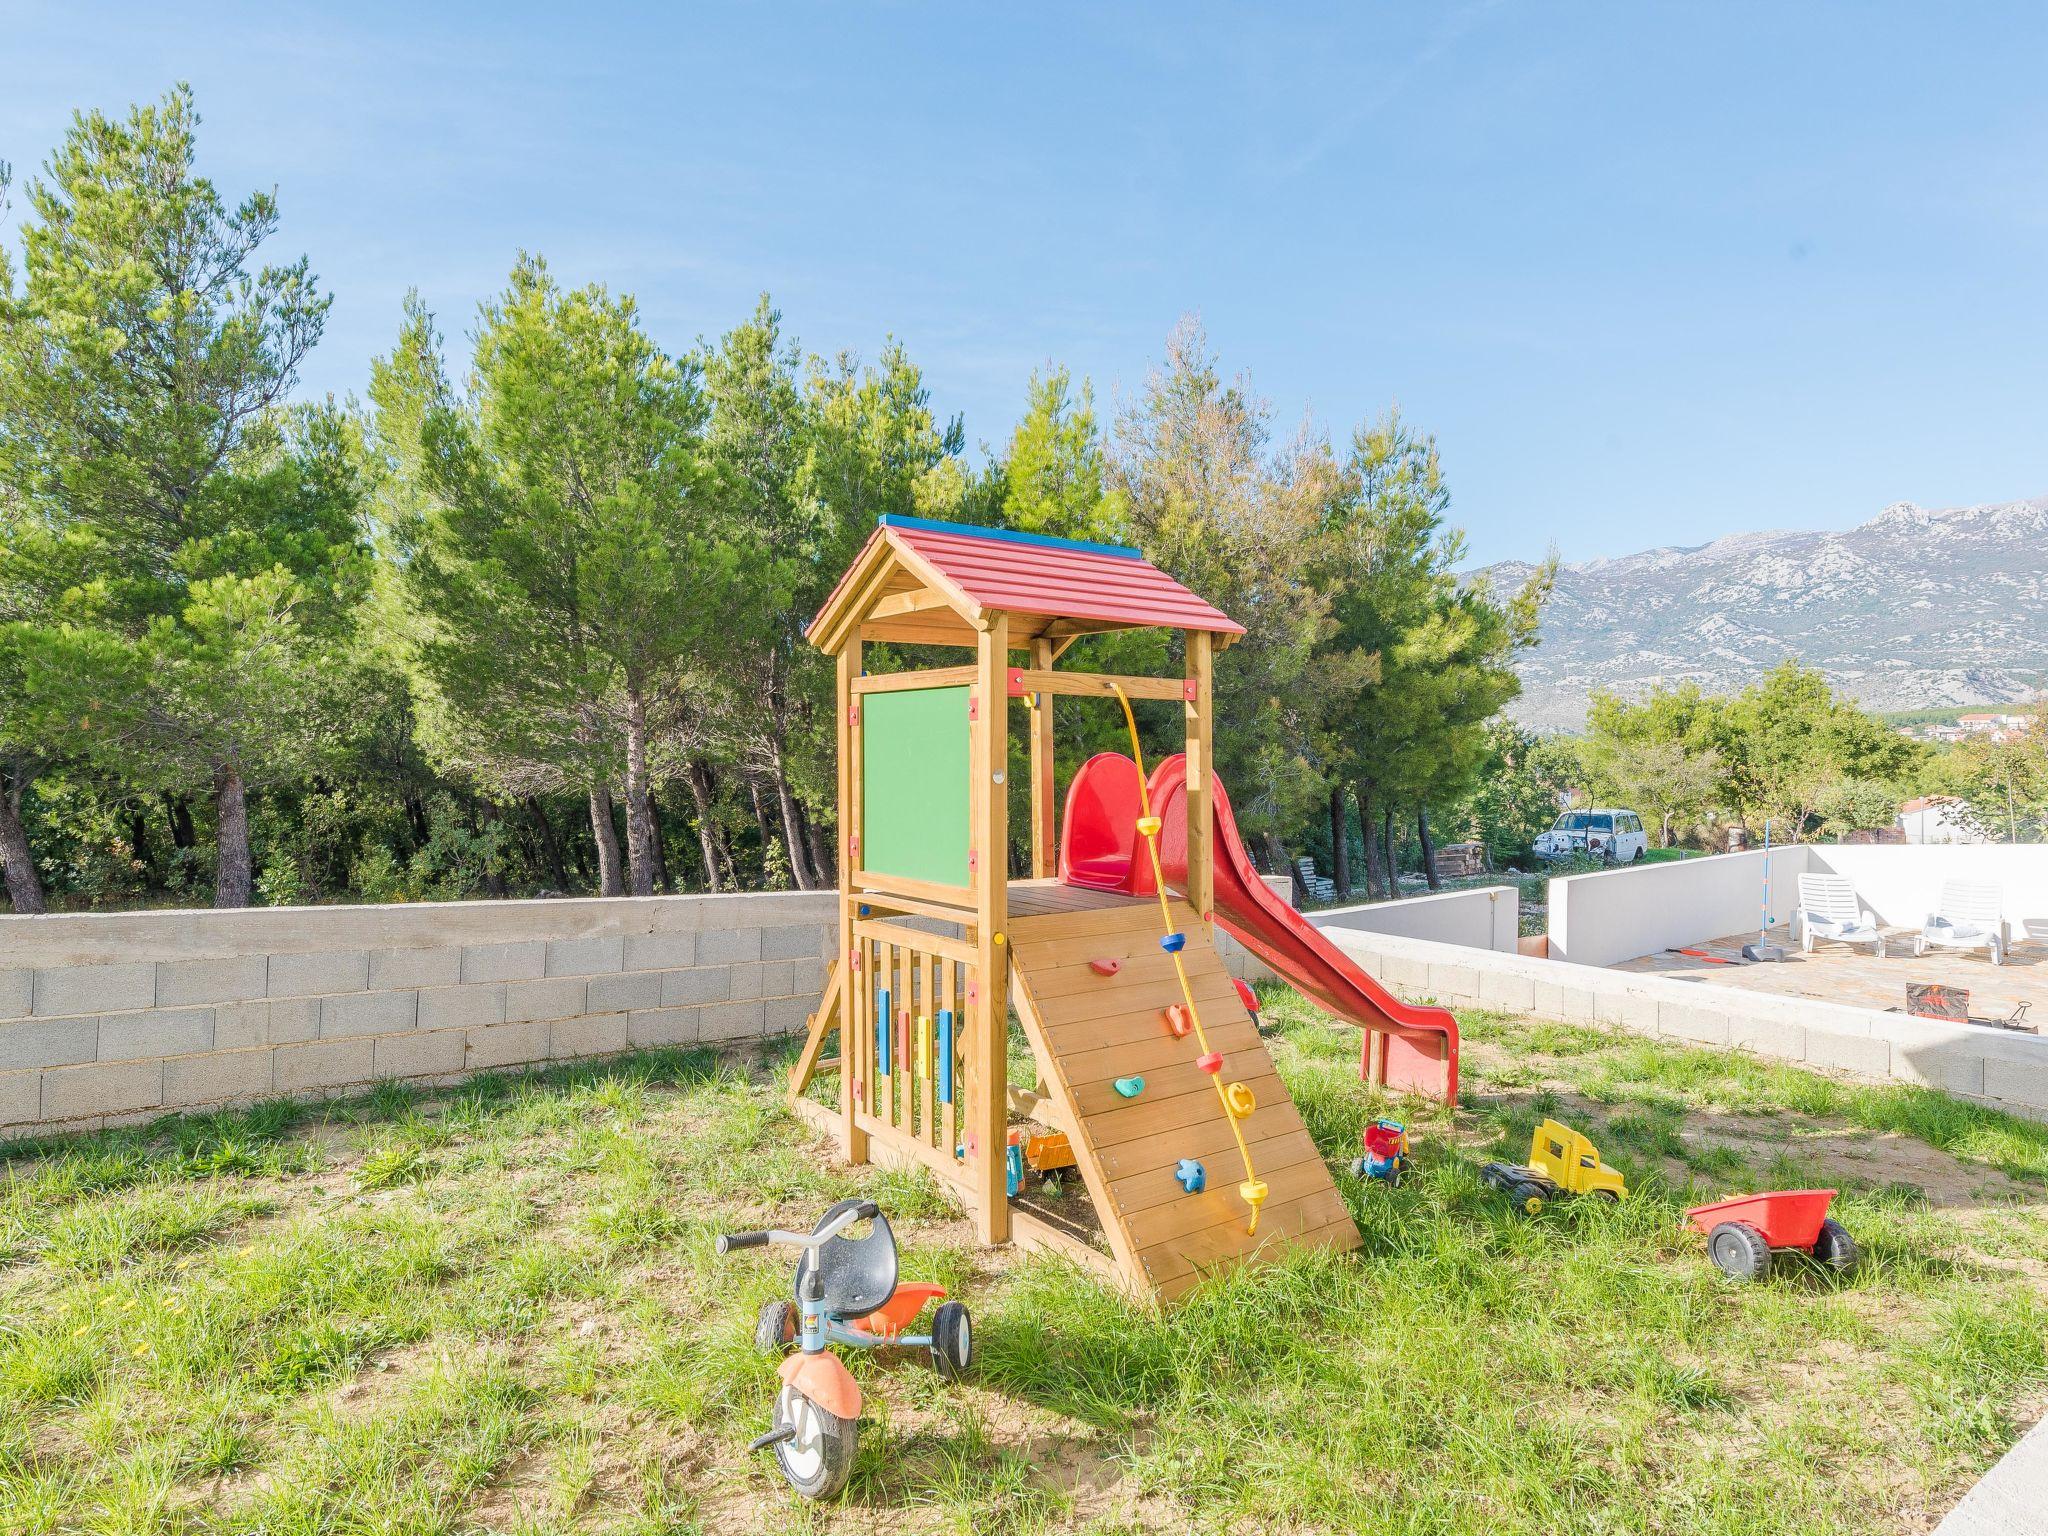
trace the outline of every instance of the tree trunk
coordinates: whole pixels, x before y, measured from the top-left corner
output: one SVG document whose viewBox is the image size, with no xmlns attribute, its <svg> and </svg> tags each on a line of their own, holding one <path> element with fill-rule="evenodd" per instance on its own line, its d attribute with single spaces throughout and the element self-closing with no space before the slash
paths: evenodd
<svg viewBox="0 0 2048 1536">
<path fill-rule="evenodd" d="M 746 778 L 749 799 L 756 825 L 760 851 L 761 889 L 772 889 L 773 879 L 771 856 L 775 843 L 761 791 L 761 782 L 758 776 L 749 774 Z"/>
<path fill-rule="evenodd" d="M 1369 793 L 1363 785 L 1354 786 L 1354 796 L 1361 829 L 1364 893 L 1368 901 L 1376 899 L 1379 874 L 1377 859 L 1378 835 L 1371 813 L 1371 803 Z"/>
<path fill-rule="evenodd" d="M 793 879 L 799 890 L 817 889 L 817 882 L 809 866 L 808 851 L 802 834 L 794 796 L 787 779 L 778 746 L 774 768 L 774 784 L 780 812 L 783 840 L 787 851 Z"/>
<path fill-rule="evenodd" d="M 240 908 L 250 906 L 253 894 L 253 871 L 247 819 L 246 787 L 238 769 L 228 764 L 217 769 L 215 779 L 217 866 L 214 904 L 215 908 Z"/>
<path fill-rule="evenodd" d="M 140 802 L 132 802 L 129 811 L 131 846 L 131 853 L 136 862 L 146 869 L 150 862 L 151 849 L 149 844 L 145 818 Z"/>
<path fill-rule="evenodd" d="M 1416 810 L 1416 822 L 1423 868 L 1428 887 L 1432 891 L 1440 890 L 1440 882 L 1436 866 L 1434 845 L 1430 834 L 1426 806 L 1418 804 Z"/>
<path fill-rule="evenodd" d="M 831 839 L 820 822 L 806 811 L 800 800 L 798 806 L 803 821 L 805 836 L 810 850 L 813 867 L 822 887 L 834 887 L 837 881 L 837 862 Z"/>
<path fill-rule="evenodd" d="M 0 792 L 0 868 L 14 912 L 23 915 L 41 914 L 47 911 L 45 895 L 26 836 L 20 813 L 23 797 L 31 779 L 30 774 L 11 765 L 6 771 L 4 792 Z"/>
<path fill-rule="evenodd" d="M 414 838 L 414 850 L 425 847 L 431 838 L 432 832 L 431 824 L 424 801 L 415 788 L 407 787 L 402 796 L 403 809 Z"/>
<path fill-rule="evenodd" d="M 1382 813 L 1382 835 L 1388 893 L 1389 899 L 1397 899 L 1400 895 L 1398 880 L 1398 862 L 1394 831 L 1395 811 L 1390 804 Z"/>
<path fill-rule="evenodd" d="M 608 897 L 624 895 L 624 884 L 620 867 L 620 853 L 614 821 L 612 801 L 608 788 L 600 786 L 589 791 L 588 802 L 592 829 L 598 856 L 599 894 Z"/>
<path fill-rule="evenodd" d="M 693 798 L 700 848 L 706 870 L 707 889 L 715 893 L 724 889 L 708 767 L 699 759 L 692 759 L 686 767 L 685 776 Z"/>
<path fill-rule="evenodd" d="M 1328 800 L 1328 814 L 1332 851 L 1332 876 L 1337 900 L 1348 900 L 1351 893 L 1345 797 L 1341 784 L 1331 788 Z"/>
<path fill-rule="evenodd" d="M 524 801 L 530 817 L 536 829 L 546 866 L 557 890 L 565 890 L 571 882 L 564 858 L 561 842 L 539 796 L 530 796 Z"/>
<path fill-rule="evenodd" d="M 630 895 L 651 896 L 654 891 L 654 878 L 645 702 L 636 690 L 628 689 L 626 703 L 626 813 Z"/>
<path fill-rule="evenodd" d="M 654 882 L 658 890 L 673 892 L 675 888 L 668 866 L 662 821 L 657 797 L 650 793 L 648 805 L 651 864 Z"/>
<path fill-rule="evenodd" d="M 160 797 L 164 806 L 174 849 L 187 850 L 196 847 L 196 832 L 188 804 L 182 796 L 175 797 L 167 792 L 162 792 Z"/>
</svg>

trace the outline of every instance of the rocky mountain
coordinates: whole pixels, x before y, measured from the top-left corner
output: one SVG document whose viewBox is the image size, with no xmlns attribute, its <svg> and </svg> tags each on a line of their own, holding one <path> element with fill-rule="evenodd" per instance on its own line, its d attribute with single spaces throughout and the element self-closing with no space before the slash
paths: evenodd
<svg viewBox="0 0 2048 1536">
<path fill-rule="evenodd" d="M 1878 711 L 2001 703 L 2027 698 L 2048 683 L 2048 497 L 1933 512 L 1902 502 L 1847 532 L 1760 532 L 1563 567 L 1544 618 L 1542 644 L 1520 664 L 1524 691 L 1511 712 L 1537 729 L 1581 726 L 1589 692 L 1600 687 L 1629 696 L 1691 678 L 1710 691 L 1736 690 L 1788 656 L 1824 670 L 1836 686 Z M 1531 566 L 1508 561 L 1483 569 L 1502 588 L 1526 578 Z"/>
</svg>

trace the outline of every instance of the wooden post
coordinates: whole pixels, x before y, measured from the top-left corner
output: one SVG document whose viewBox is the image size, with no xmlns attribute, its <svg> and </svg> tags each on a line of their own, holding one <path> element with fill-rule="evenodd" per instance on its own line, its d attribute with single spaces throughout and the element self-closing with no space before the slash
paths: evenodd
<svg viewBox="0 0 2048 1536">
<path fill-rule="evenodd" d="M 1050 878 L 1056 873 L 1057 853 L 1055 813 L 1055 777 L 1053 720 L 1054 694 L 1045 692 L 1038 695 L 1035 709 L 1031 710 L 1030 766 L 1031 778 L 1031 849 L 1033 878 Z M 1035 671 L 1050 671 L 1055 661 L 1052 642 L 1035 638 L 1030 645 L 1031 668 Z"/>
<path fill-rule="evenodd" d="M 854 1081 L 863 1058 L 858 1034 L 869 1011 L 858 1002 L 871 994 L 872 978 L 865 970 L 853 971 L 855 902 L 853 881 L 859 865 L 861 784 L 860 729 L 853 712 L 857 701 L 853 686 L 861 671 L 864 647 L 857 635 L 849 638 L 837 656 L 838 883 L 839 887 L 837 936 L 839 965 L 845 968 L 840 1010 L 841 1026 L 840 1059 L 842 1152 L 848 1163 L 861 1164 L 868 1159 L 868 1133 L 857 1124 Z"/>
<path fill-rule="evenodd" d="M 977 640 L 977 674 L 970 771 L 973 776 L 971 845 L 976 863 L 972 876 L 976 907 L 976 997 L 970 1012 L 972 1048 L 979 1088 L 970 1105 L 969 1127 L 977 1142 L 977 1229 L 983 1244 L 1007 1243 L 1010 1229 L 1004 1162 L 1004 1138 L 1007 1125 L 1007 831 L 1008 617 L 998 612 Z"/>
<path fill-rule="evenodd" d="M 1185 707 L 1186 806 L 1188 818 L 1186 895 L 1190 904 L 1206 920 L 1212 916 L 1214 906 L 1213 789 L 1213 646 L 1211 633 L 1191 630 L 1186 632 L 1187 679 L 1191 685 Z"/>
</svg>

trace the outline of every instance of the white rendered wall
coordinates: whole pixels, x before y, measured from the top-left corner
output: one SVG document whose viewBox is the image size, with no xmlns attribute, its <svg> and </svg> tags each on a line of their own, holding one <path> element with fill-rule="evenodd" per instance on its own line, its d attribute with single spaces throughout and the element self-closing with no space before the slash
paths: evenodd
<svg viewBox="0 0 2048 1536">
<path fill-rule="evenodd" d="M 1519 922 L 1518 892 L 1511 886 L 1494 886 L 1329 909 L 1307 915 L 1315 928 L 1384 933 L 1506 953 L 1516 953 Z"/>
<path fill-rule="evenodd" d="M 1588 966 L 1603 966 L 1716 937 L 1757 931 L 1763 918 L 1765 869 L 1770 875 L 1770 925 L 1787 921 L 1796 904 L 1797 875 L 1809 868 L 1809 846 L 1792 846 L 1634 866 L 1551 880 L 1548 884 L 1549 957 Z"/>
</svg>

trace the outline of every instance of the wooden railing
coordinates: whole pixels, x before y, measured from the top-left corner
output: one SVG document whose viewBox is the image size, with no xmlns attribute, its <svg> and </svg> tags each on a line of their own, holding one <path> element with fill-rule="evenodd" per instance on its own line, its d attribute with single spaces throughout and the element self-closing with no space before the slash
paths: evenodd
<svg viewBox="0 0 2048 1536">
<path fill-rule="evenodd" d="M 970 1052 L 969 1007 L 975 982 L 974 946 L 959 938 L 921 931 L 899 922 L 867 918 L 853 923 L 857 972 L 846 993 L 848 1006 L 841 1055 L 858 1127 L 910 1153 L 947 1181 L 971 1191 L 982 1156 L 1002 1157 L 1002 1148 L 981 1148 L 971 1131 L 967 1105 L 987 1090 L 987 1070 Z"/>
</svg>

